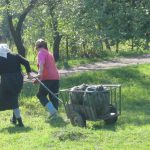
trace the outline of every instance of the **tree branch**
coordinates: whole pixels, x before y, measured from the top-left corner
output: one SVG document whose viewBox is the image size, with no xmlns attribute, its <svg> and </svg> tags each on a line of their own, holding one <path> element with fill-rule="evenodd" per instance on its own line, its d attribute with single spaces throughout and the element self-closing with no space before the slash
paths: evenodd
<svg viewBox="0 0 150 150">
<path fill-rule="evenodd" d="M 20 32 L 24 21 L 27 15 L 33 8 L 38 1 L 39 0 L 31 0 L 30 3 L 26 9 L 25 7 L 25 9 L 21 15 L 20 15 L 18 23 L 16 29 L 17 32 Z"/>
<path fill-rule="evenodd" d="M 10 13 L 10 1 L 9 0 L 5 0 L 5 1 L 7 5 L 6 9 L 7 13 L 7 16 L 9 24 L 10 29 L 13 35 L 15 35 L 15 30 L 13 25 L 12 16 Z"/>
</svg>

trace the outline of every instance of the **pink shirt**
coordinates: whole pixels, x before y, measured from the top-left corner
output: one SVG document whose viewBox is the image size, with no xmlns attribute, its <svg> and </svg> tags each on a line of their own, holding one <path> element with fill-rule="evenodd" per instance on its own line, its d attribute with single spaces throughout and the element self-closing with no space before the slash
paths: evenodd
<svg viewBox="0 0 150 150">
<path fill-rule="evenodd" d="M 40 49 L 38 53 L 38 67 L 40 63 L 41 64 L 44 65 L 43 73 L 40 79 L 43 80 L 59 80 L 59 74 L 57 68 L 55 64 L 55 61 L 53 56 L 47 49 L 41 48 Z"/>
</svg>

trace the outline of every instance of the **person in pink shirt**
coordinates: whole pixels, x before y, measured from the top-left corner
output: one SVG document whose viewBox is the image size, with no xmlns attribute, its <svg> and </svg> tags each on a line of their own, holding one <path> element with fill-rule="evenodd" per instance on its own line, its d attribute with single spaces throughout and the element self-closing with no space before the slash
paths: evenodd
<svg viewBox="0 0 150 150">
<path fill-rule="evenodd" d="M 59 88 L 59 76 L 58 69 L 57 69 L 53 55 L 50 53 L 47 47 L 47 43 L 42 39 L 38 39 L 35 44 L 36 48 L 36 49 L 38 52 L 38 73 L 37 77 L 57 96 L 58 96 Z M 40 84 L 39 90 L 37 94 L 37 96 L 43 106 L 46 107 L 50 114 L 52 116 L 57 113 L 58 109 L 58 104 L 59 106 L 58 100 L 52 95 L 41 85 Z M 48 100 L 47 96 L 48 94 L 49 98 Z"/>
</svg>

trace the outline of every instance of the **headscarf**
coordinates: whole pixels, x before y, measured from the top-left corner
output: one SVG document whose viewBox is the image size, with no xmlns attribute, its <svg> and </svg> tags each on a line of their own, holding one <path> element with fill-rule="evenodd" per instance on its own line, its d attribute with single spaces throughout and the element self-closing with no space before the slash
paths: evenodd
<svg viewBox="0 0 150 150">
<path fill-rule="evenodd" d="M 8 53 L 12 51 L 10 50 L 8 45 L 6 44 L 0 44 L 0 56 L 6 58 L 7 58 L 7 53 Z"/>
</svg>

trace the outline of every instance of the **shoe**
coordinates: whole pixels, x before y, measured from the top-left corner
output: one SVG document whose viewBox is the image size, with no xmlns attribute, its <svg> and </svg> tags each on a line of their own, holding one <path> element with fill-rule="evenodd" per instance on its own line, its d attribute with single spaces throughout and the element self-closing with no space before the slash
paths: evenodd
<svg viewBox="0 0 150 150">
<path fill-rule="evenodd" d="M 10 123 L 12 123 L 14 125 L 18 124 L 17 123 L 17 121 L 12 118 L 10 119 Z"/>
<path fill-rule="evenodd" d="M 17 126 L 20 127 L 24 127 L 24 125 L 21 118 L 17 118 L 18 123 Z"/>
<path fill-rule="evenodd" d="M 58 113 L 56 112 L 52 114 L 49 114 L 48 118 L 51 119 L 53 119 L 57 117 L 58 115 Z"/>
</svg>

